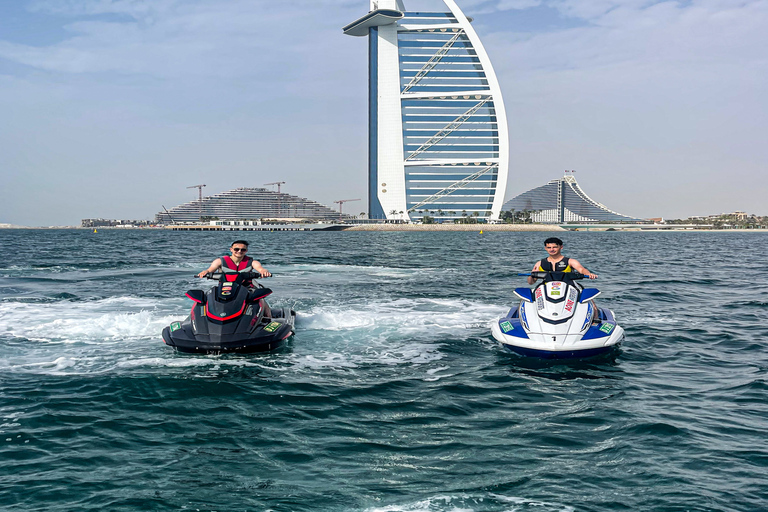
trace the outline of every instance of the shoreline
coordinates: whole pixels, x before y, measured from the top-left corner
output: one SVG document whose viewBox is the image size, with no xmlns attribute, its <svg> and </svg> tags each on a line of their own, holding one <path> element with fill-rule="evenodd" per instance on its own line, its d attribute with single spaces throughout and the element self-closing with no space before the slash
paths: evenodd
<svg viewBox="0 0 768 512">
<path fill-rule="evenodd" d="M 342 231 L 366 231 L 371 232 L 376 231 L 447 232 L 451 231 L 456 232 L 464 231 L 475 232 L 554 232 L 566 233 L 570 232 L 589 233 L 605 233 L 610 228 L 590 228 L 566 229 L 556 225 L 538 224 L 456 224 L 452 225 L 438 224 L 387 224 L 383 225 L 371 225 L 353 226 Z M 613 228 L 610 233 L 622 233 L 626 232 L 637 233 L 662 233 L 666 232 L 683 233 L 763 233 L 768 234 L 768 229 L 709 229 L 669 228 L 665 227 L 653 229 L 629 228 Z"/>
<path fill-rule="evenodd" d="M 611 228 L 603 227 L 598 228 L 582 227 L 574 229 L 567 229 L 558 225 L 544 224 L 366 224 L 346 227 L 339 229 L 325 230 L 321 229 L 316 231 L 346 231 L 369 232 L 561 232 L 606 232 Z M 613 228 L 610 232 L 639 232 L 648 233 L 671 232 L 679 233 L 683 232 L 700 233 L 708 232 L 713 233 L 768 233 L 768 229 L 706 229 L 659 227 L 651 229 L 631 228 Z M 70 230 L 91 231 L 95 228 L 84 228 L 80 226 L 24 226 L 0 224 L 0 230 Z M 146 230 L 151 231 L 168 229 L 168 226 L 137 227 L 125 227 L 103 226 L 95 229 L 107 231 L 129 231 Z M 272 231 L 271 229 L 251 230 L 225 229 L 188 229 L 187 231 L 223 232 L 246 231 Z"/>
<path fill-rule="evenodd" d="M 402 231 L 427 232 L 466 231 L 477 232 L 481 231 L 486 232 L 494 231 L 501 232 L 540 232 L 544 231 L 563 232 L 569 231 L 556 225 L 536 224 L 368 224 L 366 225 L 357 225 L 345 229 L 342 231 L 366 231 L 370 232 L 379 231 Z"/>
</svg>

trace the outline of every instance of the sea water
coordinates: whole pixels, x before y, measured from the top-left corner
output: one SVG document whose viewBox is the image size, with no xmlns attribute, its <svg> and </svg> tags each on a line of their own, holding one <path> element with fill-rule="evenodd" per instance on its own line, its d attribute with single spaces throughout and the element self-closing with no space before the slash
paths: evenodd
<svg viewBox="0 0 768 512">
<path fill-rule="evenodd" d="M 152 230 L 1 230 L 0 247 L 0 509 L 51 512 L 100 510 L 453 512 L 650 510 L 657 511 L 751 511 L 768 509 L 768 355 L 766 279 L 759 262 L 768 251 L 768 233 L 562 233 L 564 252 L 599 274 L 600 306 L 611 308 L 626 331 L 626 343 L 611 357 L 562 363 L 523 358 L 505 351 L 490 336 L 490 324 L 517 302 L 511 290 L 526 283 L 517 275 L 545 255 L 542 240 L 553 233 L 171 232 Z M 296 334 L 286 349 L 274 354 L 205 356 L 177 354 L 160 340 L 161 328 L 190 313 L 186 290 L 211 285 L 193 277 L 239 237 L 251 241 L 250 253 L 275 275 L 262 283 L 274 290 L 270 303 L 296 310 Z"/>
</svg>

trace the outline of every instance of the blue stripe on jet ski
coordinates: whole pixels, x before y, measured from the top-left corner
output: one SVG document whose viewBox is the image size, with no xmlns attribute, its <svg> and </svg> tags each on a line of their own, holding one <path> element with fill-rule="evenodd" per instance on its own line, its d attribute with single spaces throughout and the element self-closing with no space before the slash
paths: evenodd
<svg viewBox="0 0 768 512">
<path fill-rule="evenodd" d="M 505 347 L 511 351 L 523 356 L 550 359 L 569 359 L 590 357 L 606 353 L 612 350 L 615 346 L 602 347 L 591 349 L 575 351 L 549 351 L 525 348 L 504 344 Z"/>
<path fill-rule="evenodd" d="M 602 321 L 600 324 L 591 326 L 582 337 L 583 340 L 587 340 L 601 338 L 605 337 L 606 339 L 610 334 L 610 332 L 606 332 L 600 329 L 606 324 L 609 323 L 615 326 L 616 324 L 614 317 L 608 309 L 603 308 L 599 308 L 600 315 L 599 316 Z"/>
</svg>

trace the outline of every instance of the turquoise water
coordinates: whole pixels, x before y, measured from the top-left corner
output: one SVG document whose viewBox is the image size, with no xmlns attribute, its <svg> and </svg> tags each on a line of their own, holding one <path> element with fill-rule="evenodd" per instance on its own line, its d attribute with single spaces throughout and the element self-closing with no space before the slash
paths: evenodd
<svg viewBox="0 0 768 512">
<path fill-rule="evenodd" d="M 768 235 L 756 233 L 565 233 L 566 252 L 600 275 L 601 305 L 611 308 L 628 333 L 622 349 L 612 357 L 562 364 L 525 359 L 506 352 L 491 338 L 489 325 L 515 303 L 511 291 L 525 282 L 515 275 L 543 256 L 544 233 L 247 233 L 254 256 L 276 275 L 263 283 L 275 290 L 270 303 L 297 310 L 297 333 L 287 349 L 277 354 L 244 356 L 177 355 L 160 341 L 161 328 L 187 315 L 191 304 L 183 293 L 202 284 L 191 276 L 228 248 L 231 234 L 146 231 L 0 230 L 0 493 L 0 509 L 32 511 L 112 510 L 452 512 L 653 510 L 658 511 L 751 511 L 768 509 L 768 421 L 767 280 L 750 260 L 768 252 Z"/>
</svg>

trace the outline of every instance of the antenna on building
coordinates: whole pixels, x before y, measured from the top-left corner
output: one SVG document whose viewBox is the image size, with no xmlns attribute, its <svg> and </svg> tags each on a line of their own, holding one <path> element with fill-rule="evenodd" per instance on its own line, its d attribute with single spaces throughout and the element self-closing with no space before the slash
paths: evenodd
<svg viewBox="0 0 768 512">
<path fill-rule="evenodd" d="M 199 185 L 189 186 L 185 188 L 191 189 L 189 188 L 198 188 L 199 192 L 199 216 L 201 221 L 202 219 L 202 188 L 207 186 L 205 184 L 201 184 Z"/>
<path fill-rule="evenodd" d="M 360 201 L 361 199 L 357 198 L 359 199 L 352 199 L 338 200 L 333 202 L 339 204 L 339 220 L 343 219 L 342 218 L 342 209 L 343 203 L 347 202 Z"/>
</svg>

